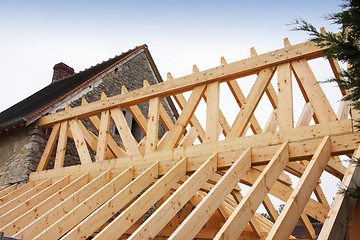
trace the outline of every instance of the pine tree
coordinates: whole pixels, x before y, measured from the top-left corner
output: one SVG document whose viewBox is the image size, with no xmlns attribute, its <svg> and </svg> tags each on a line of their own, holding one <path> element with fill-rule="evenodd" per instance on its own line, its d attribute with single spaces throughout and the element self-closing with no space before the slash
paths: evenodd
<svg viewBox="0 0 360 240">
<path fill-rule="evenodd" d="M 348 93 L 343 99 L 343 101 L 350 101 L 354 110 L 360 110 L 360 39 L 360 0 L 344 0 L 342 6 L 342 12 L 327 15 L 326 19 L 330 21 L 334 24 L 340 25 L 340 33 L 333 33 L 328 31 L 324 33 L 318 31 L 314 26 L 303 19 L 297 19 L 295 22 L 296 27 L 292 30 L 304 31 L 308 33 L 311 41 L 315 42 L 320 47 L 326 47 L 326 51 L 324 51 L 324 56 L 327 58 L 333 58 L 343 63 L 347 63 L 347 70 L 344 69 L 339 73 L 342 79 L 333 78 L 328 80 L 338 82 L 341 87 Z M 342 189 L 340 193 L 348 194 L 355 198 L 360 198 L 360 187 Z M 360 166 L 360 159 L 351 159 L 359 168 Z M 360 131 L 360 119 L 355 119 L 357 122 L 357 127 Z"/>
</svg>

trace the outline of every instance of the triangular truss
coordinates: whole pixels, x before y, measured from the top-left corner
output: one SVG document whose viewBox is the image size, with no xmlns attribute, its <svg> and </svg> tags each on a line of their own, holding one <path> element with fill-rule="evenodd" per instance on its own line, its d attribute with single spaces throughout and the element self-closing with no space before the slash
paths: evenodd
<svg viewBox="0 0 360 240">
<path fill-rule="evenodd" d="M 357 119 L 357 112 L 352 112 L 348 102 L 342 102 L 336 115 L 310 67 L 308 60 L 322 57 L 322 50 L 309 41 L 292 47 L 286 38 L 285 47 L 259 56 L 252 48 L 252 58 L 227 64 L 223 57 L 220 66 L 202 72 L 194 65 L 193 74 L 175 79 L 168 73 L 168 81 L 150 86 L 145 80 L 144 88 L 130 92 L 123 88 L 123 94 L 108 98 L 103 93 L 101 101 L 89 103 L 84 99 L 82 106 L 72 108 L 41 118 L 37 124 L 52 130 L 36 172 L 31 174 L 29 183 L 15 190 L 14 185 L 0 191 L 0 231 L 9 236 L 26 239 L 86 239 L 90 237 L 98 239 L 295 239 L 290 234 L 299 220 L 307 231 L 309 239 L 315 239 L 315 231 L 310 222 L 309 216 L 325 224 L 318 239 L 343 239 L 351 210 L 356 201 L 343 195 L 336 195 L 331 210 L 320 183 L 320 178 L 324 170 L 341 180 L 341 188 L 359 182 L 358 171 L 352 164 L 346 169 L 339 160 L 339 155 L 360 156 L 357 142 L 360 138 L 354 132 L 350 114 Z M 238 105 L 232 108 L 240 109 L 233 123 L 229 124 L 225 115 L 220 108 L 220 86 L 228 87 Z M 63 167 L 68 137 L 74 140 L 82 164 L 68 167 Z M 254 113 L 260 102 L 267 96 L 273 109 L 266 124 L 262 127 Z M 136 141 L 127 125 L 122 108 L 128 109 L 146 136 L 139 142 Z M 293 100 L 293 86 L 296 82 L 299 86 L 305 103 L 295 127 Z M 161 99 L 170 96 L 176 101 L 181 112 L 175 124 L 161 103 Z M 241 78 L 251 75 L 257 77 L 246 98 L 241 89 Z M 202 124 L 196 116 L 200 101 L 205 102 L 206 123 Z M 117 128 L 122 144 L 118 143 L 108 130 L 112 122 Z M 273 204 L 273 196 L 286 204 L 280 216 Z M 57 145 L 53 170 L 45 170 L 56 144 Z M 335 60 L 329 59 L 330 65 L 337 78 L 341 67 Z M 260 205 L 264 206 L 271 219 L 267 219 L 256 212 Z M 159 139 L 158 132 L 159 120 L 168 131 Z M 138 104 L 148 105 L 148 116 L 144 116 Z M 289 174 L 298 180 L 297 184 L 292 184 Z M 242 195 L 242 185 L 246 185 L 250 188 Z M 277 91 L 272 84 L 272 79 L 277 81 Z M 345 91 L 340 88 L 341 94 L 346 95 Z"/>
</svg>

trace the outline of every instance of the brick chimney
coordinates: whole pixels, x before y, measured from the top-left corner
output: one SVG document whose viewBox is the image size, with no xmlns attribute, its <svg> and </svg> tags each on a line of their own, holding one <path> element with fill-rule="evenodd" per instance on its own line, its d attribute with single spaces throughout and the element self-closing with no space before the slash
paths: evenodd
<svg viewBox="0 0 360 240">
<path fill-rule="evenodd" d="M 68 66 L 62 62 L 61 62 L 55 65 L 54 64 L 53 71 L 54 69 L 53 74 L 52 83 L 59 81 L 73 75 L 74 73 L 74 69 Z"/>
</svg>

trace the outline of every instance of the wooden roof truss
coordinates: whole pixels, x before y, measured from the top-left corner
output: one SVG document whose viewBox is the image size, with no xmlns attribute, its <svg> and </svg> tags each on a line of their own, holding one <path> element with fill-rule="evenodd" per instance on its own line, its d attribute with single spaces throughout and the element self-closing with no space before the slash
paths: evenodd
<svg viewBox="0 0 360 240">
<path fill-rule="evenodd" d="M 19 188 L 13 185 L 0 190 L 0 231 L 6 235 L 24 239 L 85 239 L 92 237 L 99 239 L 292 239 L 291 232 L 299 219 L 308 233 L 308 239 L 315 239 L 315 232 L 309 220 L 310 216 L 325 224 L 318 239 L 340 239 L 344 236 L 349 217 L 356 201 L 343 195 L 336 195 L 331 207 L 326 199 L 319 180 L 324 170 L 341 180 L 341 187 L 359 182 L 358 171 L 351 163 L 347 170 L 339 160 L 339 155 L 360 156 L 357 142 L 359 138 L 354 131 L 350 113 L 355 119 L 357 112 L 351 112 L 348 102 L 342 102 L 336 115 L 307 61 L 322 56 L 322 50 L 308 42 L 292 46 L 285 38 L 285 48 L 258 56 L 253 48 L 251 58 L 228 64 L 222 57 L 220 66 L 203 71 L 194 66 L 193 74 L 175 79 L 168 73 L 168 81 L 150 86 L 145 80 L 144 88 L 130 92 L 124 87 L 121 95 L 107 98 L 104 93 L 100 101 L 89 103 L 84 99 L 82 106 L 73 108 L 67 106 L 64 111 L 43 117 L 36 124 L 52 129 L 36 172 L 31 174 L 29 183 Z M 240 109 L 231 126 L 220 108 L 220 85 L 229 88 Z M 294 119 L 292 75 L 294 76 L 305 100 L 305 104 L 296 125 Z M 254 113 L 261 99 L 267 96 L 273 109 L 266 125 L 262 127 Z M 74 140 L 82 165 L 64 167 L 65 150 L 69 138 Z M 139 142 L 135 141 L 121 108 L 128 109 L 146 136 Z M 160 101 L 170 96 L 174 98 L 181 112 L 174 124 Z M 246 98 L 241 89 L 242 78 L 251 75 L 258 75 Z M 206 103 L 206 126 L 194 114 L 201 100 Z M 123 144 L 118 144 L 108 131 L 111 121 L 116 127 Z M 286 204 L 279 216 L 272 202 L 273 196 Z M 265 218 L 256 212 L 262 203 L 272 220 Z M 56 150 L 53 169 L 45 170 L 55 146 Z M 329 59 L 335 77 L 341 69 L 335 60 Z M 159 140 L 158 135 L 159 120 L 163 123 L 167 131 Z M 144 116 L 138 105 L 148 103 L 148 116 Z M 293 186 L 289 174 L 296 176 L 299 182 Z M 270 81 L 277 78 L 277 92 Z M 95 161 L 90 157 L 89 148 L 95 153 Z M 242 184 L 250 187 L 243 195 Z M 184 92 L 189 92 L 189 98 L 185 97 Z M 343 96 L 347 93 L 340 89 Z"/>
</svg>

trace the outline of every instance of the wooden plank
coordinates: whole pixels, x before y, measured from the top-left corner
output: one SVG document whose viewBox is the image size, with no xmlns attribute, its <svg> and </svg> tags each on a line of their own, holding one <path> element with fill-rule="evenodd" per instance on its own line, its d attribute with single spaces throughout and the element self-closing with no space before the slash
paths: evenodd
<svg viewBox="0 0 360 240">
<path fill-rule="evenodd" d="M 32 239 L 50 226 L 59 219 L 78 205 L 101 188 L 105 184 L 110 181 L 110 171 L 108 170 L 103 173 L 87 184 L 75 192 L 64 200 L 59 204 L 54 207 L 33 222 L 28 225 L 12 237 L 24 239 Z"/>
<path fill-rule="evenodd" d="M 41 191 L 50 185 L 51 185 L 51 183 L 50 179 L 49 179 L 32 188 L 18 196 L 6 203 L 0 207 L 0 216 L 8 212 L 22 203 L 25 202 L 34 195 Z"/>
<path fill-rule="evenodd" d="M 6 195 L 17 189 L 18 185 L 16 182 L 15 184 L 9 185 L 5 186 L 7 187 L 2 188 L 2 190 L 0 192 L 0 199 Z"/>
<path fill-rule="evenodd" d="M 246 103 L 241 107 L 240 111 L 235 120 L 227 137 L 227 139 L 232 139 L 236 138 L 242 134 L 245 128 L 249 122 L 250 118 L 258 104 L 262 96 L 274 73 L 275 69 L 271 68 L 268 68 L 261 71 L 248 96 L 246 99 Z"/>
<path fill-rule="evenodd" d="M 133 106 L 129 106 L 128 108 L 130 112 L 134 118 L 138 125 L 145 135 L 146 135 L 147 127 L 147 121 L 140 109 L 137 105 L 131 105 Z M 128 91 L 125 86 L 122 86 L 122 93 L 128 93 Z"/>
<path fill-rule="evenodd" d="M 54 169 L 63 167 L 66 149 L 67 141 L 68 123 L 68 121 L 63 121 L 65 122 L 61 122 L 60 129 L 56 154 L 54 165 Z"/>
<path fill-rule="evenodd" d="M 332 240 L 339 239 L 344 239 L 348 224 L 354 209 L 356 203 L 356 199 L 349 196 L 345 194 L 337 194 L 332 204 L 332 206 L 328 214 L 327 218 L 319 235 L 318 239 L 322 240 L 326 240 L 328 239 Z M 338 189 L 344 189 L 348 187 L 355 187 L 360 185 L 360 171 L 359 167 L 356 167 L 356 164 L 350 163 L 344 175 L 344 177 Z M 360 148 L 355 151 L 353 158 L 360 158 Z"/>
<path fill-rule="evenodd" d="M 300 220 L 303 226 L 309 237 L 309 239 L 316 239 L 316 234 L 314 228 L 307 215 L 303 213 L 300 216 Z"/>
<path fill-rule="evenodd" d="M 191 127 L 189 130 L 181 140 L 179 143 L 179 147 L 183 147 L 192 145 L 197 138 L 199 134 L 198 133 L 195 127 Z"/>
<path fill-rule="evenodd" d="M 274 145 L 280 144 L 284 141 L 289 141 L 289 156 L 291 161 L 310 159 L 316 150 L 316 144 L 319 144 L 320 138 L 326 135 L 331 135 L 331 140 L 332 154 L 343 154 L 353 152 L 358 146 L 357 134 L 352 133 L 352 124 L 351 120 L 342 120 L 323 124 L 291 129 L 284 132 L 280 131 L 275 133 L 267 133 L 229 140 L 220 141 L 185 147 L 179 147 L 173 150 L 164 151 L 160 151 L 142 156 L 142 155 L 106 161 L 102 163 L 94 163 L 68 167 L 58 170 L 49 170 L 45 172 L 30 173 L 30 180 L 38 180 L 69 175 L 115 168 L 124 169 L 131 164 L 135 166 L 140 166 L 145 163 L 148 166 L 155 162 L 160 161 L 160 170 L 159 174 L 164 174 L 172 165 L 171 163 L 178 161 L 182 156 L 193 157 L 208 154 L 215 150 L 221 154 L 231 153 L 232 157 L 237 150 L 240 154 L 246 148 L 252 147 L 254 156 L 252 160 L 254 165 L 262 165 L 267 164 L 276 151 L 276 146 L 269 146 L 269 144 Z M 218 161 L 218 167 L 228 167 L 232 165 L 231 159 L 225 158 Z M 190 159 L 191 163 L 188 167 L 187 171 L 193 171 L 197 169 L 195 159 Z"/>
<path fill-rule="evenodd" d="M 70 176 L 66 176 L 43 190 L 35 194 L 27 200 L 27 201 L 20 204 L 11 210 L 0 216 L 0 228 L 2 228 L 35 206 L 42 202 L 53 194 L 57 191 L 58 191 L 64 187 L 68 184 L 70 180 Z"/>
<path fill-rule="evenodd" d="M 310 102 L 307 102 L 304 106 L 298 121 L 296 127 L 308 126 L 309 125 L 312 118 L 314 114 L 314 111 L 312 107 Z"/>
<path fill-rule="evenodd" d="M 117 193 L 105 204 L 100 207 L 85 219 L 62 238 L 63 240 L 68 239 L 85 239 L 95 232 L 97 230 L 109 219 L 114 215 L 114 213 L 119 211 L 123 208 L 142 191 L 146 188 L 149 184 L 154 183 L 158 176 L 158 162 L 149 167 L 146 171 Z"/>
<path fill-rule="evenodd" d="M 21 230 L 31 223 L 44 214 L 53 207 L 55 206 L 82 187 L 88 182 L 89 178 L 89 174 L 86 173 L 59 191 L 57 192 L 47 199 L 43 201 L 33 208 L 24 214 L 13 221 L 8 223 L 5 227 L 1 229 L 1 232 L 4 232 L 5 235 L 10 236 L 14 235 Z"/>
<path fill-rule="evenodd" d="M 217 154 L 213 154 L 205 163 L 182 184 L 181 187 L 176 190 L 147 220 L 133 233 L 129 239 L 153 239 L 179 211 L 191 198 L 195 193 L 211 176 L 217 169 Z"/>
<path fill-rule="evenodd" d="M 133 174 L 132 173 L 132 166 L 126 170 L 113 179 L 85 200 L 78 205 L 73 209 L 50 226 L 41 233 L 34 238 L 36 239 L 57 239 L 73 228 L 96 209 L 103 204 L 110 198 L 132 181 Z"/>
<path fill-rule="evenodd" d="M 292 84 L 292 79 L 291 68 L 290 63 L 285 63 L 277 66 L 278 79 L 278 116 L 279 130 L 283 130 L 294 127 L 293 111 L 293 107 Z"/>
<path fill-rule="evenodd" d="M 232 81 L 227 81 L 228 86 L 232 93 L 234 97 L 240 108 L 244 105 L 246 99 L 239 86 L 236 80 L 230 80 Z M 262 131 L 261 127 L 258 122 L 255 116 L 253 114 L 250 118 L 250 126 L 254 134 L 258 134 L 262 133 Z"/>
<path fill-rule="evenodd" d="M 123 143 L 128 154 L 131 155 L 135 155 L 140 154 L 140 153 L 137 147 L 137 143 L 131 132 L 121 109 L 119 108 L 115 108 L 110 110 L 111 114 L 111 117 L 117 128 L 121 137 Z"/>
<path fill-rule="evenodd" d="M 273 221 L 274 222 L 276 221 L 279 215 L 277 211 L 273 205 L 269 197 L 267 196 L 266 195 L 262 202 L 264 206 L 270 217 Z"/>
<path fill-rule="evenodd" d="M 208 220 L 214 213 L 223 201 L 226 196 L 228 196 L 238 182 L 250 167 L 251 157 L 251 150 L 249 149 L 244 152 L 230 168 L 221 179 L 214 187 L 181 224 L 168 239 L 193 239 L 200 230 Z"/>
<path fill-rule="evenodd" d="M 107 136 L 108 142 L 108 146 L 113 154 L 117 157 L 121 157 L 128 156 L 127 153 L 120 148 L 110 134 Z M 88 119 L 92 125 L 95 129 L 95 130 L 99 132 L 100 128 L 100 122 L 101 122 L 98 116 L 92 116 Z M 88 103 L 85 98 L 82 98 L 82 105 L 84 105 L 88 104 Z M 96 145 L 97 143 L 98 139 L 96 137 Z M 95 151 L 94 148 L 93 150 Z M 86 138 L 86 135 L 85 136 Z"/>
<path fill-rule="evenodd" d="M 153 152 L 157 150 L 158 136 L 159 117 L 160 111 L 160 99 L 157 97 L 150 99 L 149 104 L 148 120 L 147 127 L 146 143 L 145 148 L 145 153 L 148 153 Z"/>
<path fill-rule="evenodd" d="M 278 110 L 276 109 L 274 109 L 271 114 L 263 130 L 263 132 L 275 132 L 277 130 L 278 124 L 278 118 L 277 113 L 278 115 Z"/>
<path fill-rule="evenodd" d="M 51 133 L 47 142 L 45 148 L 41 157 L 38 165 L 36 171 L 37 172 L 45 170 L 52 152 L 53 150 L 59 135 L 60 123 L 53 125 L 53 127 Z"/>
<path fill-rule="evenodd" d="M 292 231 L 304 209 L 307 203 L 309 198 L 315 187 L 330 157 L 330 137 L 324 137 L 322 141 L 300 180 L 296 187 L 292 193 L 284 208 L 279 217 L 272 228 L 266 239 L 284 239 L 289 237 Z"/>
<path fill-rule="evenodd" d="M 293 69 L 294 74 L 298 82 L 302 87 L 304 91 L 303 93 L 305 98 L 308 98 L 311 103 L 317 118 L 321 123 L 326 122 L 332 121 L 336 121 L 337 118 L 332 108 L 320 86 L 316 79 L 307 62 L 305 59 L 294 61 L 290 63 Z"/>
<path fill-rule="evenodd" d="M 160 119 L 164 125 L 167 130 L 171 130 L 174 126 L 173 120 L 172 119 L 169 115 L 169 114 L 166 110 L 162 105 L 160 101 L 159 111 L 159 115 Z M 150 86 L 149 82 L 146 80 L 144 80 L 144 86 Z M 150 98 L 149 103 L 151 100 Z"/>
<path fill-rule="evenodd" d="M 275 182 L 276 182 L 277 178 L 283 170 L 289 160 L 288 153 L 288 143 L 283 143 L 276 153 L 272 159 L 250 189 L 246 195 L 232 213 L 229 218 L 222 227 L 214 239 L 237 239 L 241 234 L 255 212 Z"/>
<path fill-rule="evenodd" d="M 325 48 L 316 47 L 316 43 L 310 42 L 306 42 L 300 44 L 294 45 L 257 56 L 213 68 L 169 81 L 163 82 L 151 87 L 139 89 L 134 91 L 109 98 L 108 101 L 102 100 L 83 106 L 63 111 L 55 114 L 42 117 L 37 124 L 40 126 L 47 126 L 52 125 L 57 122 L 76 117 L 83 118 L 98 114 L 103 111 L 112 108 L 120 106 L 124 108 L 130 106 L 148 101 L 151 98 L 155 96 L 162 98 L 192 89 L 197 86 L 217 80 L 221 82 L 231 80 L 258 73 L 262 69 L 272 67 L 282 63 L 304 58 L 307 60 L 323 56 L 322 52 Z"/>
<path fill-rule="evenodd" d="M 206 132 L 205 141 L 203 142 L 207 142 L 216 141 L 218 138 L 218 133 L 219 111 L 219 83 L 220 82 L 217 81 L 210 83 L 207 85 L 206 94 L 207 103 L 206 118 Z"/>
<path fill-rule="evenodd" d="M 340 103 L 339 110 L 338 108 L 337 118 L 340 120 L 348 119 L 351 107 L 350 109 L 350 106 L 349 101 L 343 101 L 343 99 Z"/>
<path fill-rule="evenodd" d="M 80 160 L 82 164 L 87 163 L 91 163 L 92 161 L 87 147 L 85 142 L 83 134 L 79 125 L 79 123 L 77 119 L 74 119 L 69 121 L 70 129 L 74 139 L 75 145 L 77 149 Z"/>
<path fill-rule="evenodd" d="M 117 239 L 128 229 L 157 201 L 171 188 L 175 186 L 178 181 L 186 174 L 186 157 L 178 163 L 167 173 L 146 191 L 118 216 L 108 225 L 100 232 L 96 235 L 94 239 Z"/>
<path fill-rule="evenodd" d="M 206 85 L 202 85 L 195 88 L 194 89 L 192 93 L 186 106 L 181 113 L 173 129 L 159 141 L 158 146 L 158 150 L 163 150 L 172 148 L 177 145 L 180 140 L 181 136 L 185 130 L 186 127 L 189 122 L 191 117 L 194 113 L 196 108 L 197 107 L 206 88 Z"/>
<path fill-rule="evenodd" d="M 101 161 L 105 160 L 105 157 L 108 144 L 108 139 L 110 122 L 110 111 L 108 110 L 101 112 L 101 120 L 100 124 L 98 141 L 96 155 L 96 161 Z"/>
<path fill-rule="evenodd" d="M 31 181 L 28 182 L 28 183 L 15 190 L 14 191 L 7 194 L 1 198 L 0 199 L 0 206 L 1 206 L 14 199 L 20 195 L 24 193 L 35 186 L 35 183 Z"/>
</svg>

